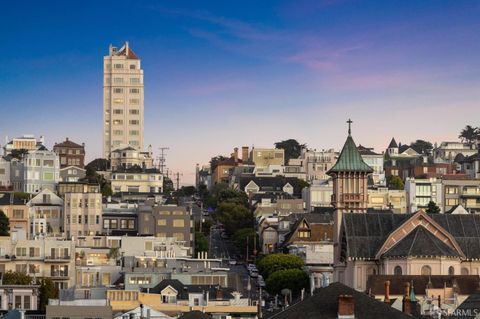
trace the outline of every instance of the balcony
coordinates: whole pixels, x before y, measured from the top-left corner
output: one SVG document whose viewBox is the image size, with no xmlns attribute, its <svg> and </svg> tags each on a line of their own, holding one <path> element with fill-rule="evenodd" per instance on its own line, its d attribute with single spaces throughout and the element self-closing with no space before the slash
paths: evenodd
<svg viewBox="0 0 480 319">
<path fill-rule="evenodd" d="M 343 202 L 358 202 L 363 201 L 363 194 L 355 193 L 345 193 L 347 194 L 343 194 L 341 198 Z"/>
<path fill-rule="evenodd" d="M 55 270 L 50 272 L 50 277 L 53 279 L 63 279 L 67 278 L 68 280 L 69 276 L 68 271 L 57 271 Z"/>
<path fill-rule="evenodd" d="M 70 256 L 46 256 L 44 260 L 44 262 L 49 263 L 65 263 L 70 261 Z"/>
</svg>

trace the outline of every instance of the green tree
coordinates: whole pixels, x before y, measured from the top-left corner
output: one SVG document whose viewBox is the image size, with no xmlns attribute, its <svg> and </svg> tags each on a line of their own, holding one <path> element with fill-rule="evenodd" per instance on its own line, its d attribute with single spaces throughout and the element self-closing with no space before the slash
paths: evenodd
<svg viewBox="0 0 480 319">
<path fill-rule="evenodd" d="M 480 128 L 476 128 L 471 126 L 472 125 L 467 125 L 460 133 L 459 138 L 463 141 L 461 142 L 465 142 L 469 145 L 472 146 L 473 144 L 480 134 Z"/>
<path fill-rule="evenodd" d="M 19 272 L 7 271 L 8 272 L 4 273 L 3 280 L 3 284 L 6 285 L 31 285 L 32 283 L 32 278 L 27 274 L 23 272 Z"/>
<path fill-rule="evenodd" d="M 100 158 L 98 158 L 91 161 L 91 162 L 86 165 L 87 175 L 89 170 L 92 171 L 96 172 L 101 171 L 107 171 L 110 167 L 110 161 L 106 159 Z"/>
<path fill-rule="evenodd" d="M 287 139 L 289 140 L 284 140 L 280 142 L 276 142 L 275 144 L 275 148 L 280 149 L 284 149 L 285 157 L 285 165 L 287 165 L 289 160 L 293 158 L 293 159 L 298 158 L 301 154 L 301 150 L 306 147 L 306 144 L 299 144 L 298 140 L 292 139 Z"/>
<path fill-rule="evenodd" d="M 230 234 L 234 234 L 237 229 L 252 227 L 253 223 L 253 216 L 249 209 L 242 205 L 237 204 L 233 203 L 220 203 L 215 212 L 216 219 L 224 225 L 226 230 Z"/>
<path fill-rule="evenodd" d="M 27 154 L 28 154 L 28 150 L 26 149 L 15 149 L 11 151 L 11 155 L 12 157 L 20 160 Z"/>
<path fill-rule="evenodd" d="M 208 251 L 209 247 L 209 243 L 207 238 L 204 234 L 200 232 L 196 232 L 195 235 L 195 257 L 199 251 L 200 252 Z"/>
<path fill-rule="evenodd" d="M 404 183 L 402 179 L 398 176 L 397 176 L 392 175 L 387 178 L 387 185 L 389 189 L 396 190 L 404 190 Z"/>
<path fill-rule="evenodd" d="M 254 237 L 255 239 L 256 234 L 253 228 L 251 227 L 249 228 L 244 228 L 240 229 L 234 233 L 232 238 L 235 245 L 240 252 L 242 252 L 246 251 L 247 241 L 248 243 L 250 252 L 252 251 L 253 243 L 255 242 Z M 259 240 L 256 240 L 257 246 L 256 248 L 258 249 Z"/>
<path fill-rule="evenodd" d="M 195 187 L 193 186 L 182 186 L 180 190 L 181 194 L 184 196 L 193 196 L 196 191 Z"/>
<path fill-rule="evenodd" d="M 113 193 L 110 183 L 105 183 L 101 189 L 102 196 L 106 197 L 114 195 L 113 194 Z"/>
<path fill-rule="evenodd" d="M 15 192 L 14 195 L 15 198 L 22 199 L 26 201 L 29 201 L 31 199 L 31 195 L 29 193 L 21 192 Z"/>
<path fill-rule="evenodd" d="M 303 288 L 308 289 L 309 285 L 309 278 L 306 272 L 301 269 L 285 269 L 276 271 L 270 275 L 266 281 L 266 287 L 268 291 L 272 294 L 276 294 L 280 293 L 284 289 L 288 289 L 292 290 L 292 295 L 298 295 Z"/>
<path fill-rule="evenodd" d="M 433 150 L 433 146 L 431 142 L 426 141 L 419 139 L 409 145 L 411 146 L 410 147 L 420 154 L 431 154 L 432 150 Z"/>
<path fill-rule="evenodd" d="M 228 159 L 228 158 L 222 155 L 217 155 L 219 156 L 212 157 L 210 161 L 210 168 L 212 173 L 213 175 L 213 173 L 220 162 L 221 162 Z"/>
<path fill-rule="evenodd" d="M 304 190 L 303 189 L 310 186 L 310 185 L 311 184 L 306 181 L 302 179 L 298 179 L 298 185 L 300 190 Z"/>
<path fill-rule="evenodd" d="M 299 257 L 294 255 L 288 254 L 277 253 L 275 254 L 271 254 L 264 257 L 257 263 L 258 268 L 260 272 L 265 278 L 269 278 L 269 276 L 275 272 L 280 270 L 295 269 L 303 269 L 304 265 L 304 261 Z"/>
<path fill-rule="evenodd" d="M 0 212 L 0 236 L 9 236 L 9 229 L 10 231 L 9 223 L 9 219 L 6 215 L 1 209 Z"/>
<path fill-rule="evenodd" d="M 40 284 L 39 291 L 39 307 L 41 311 L 46 311 L 46 307 L 48 304 L 48 300 L 50 299 L 54 299 L 58 298 L 58 291 L 55 287 L 53 281 L 49 278 L 46 278 L 39 280 L 38 284 Z"/>
<path fill-rule="evenodd" d="M 434 201 L 429 201 L 428 205 L 427 206 L 426 213 L 431 214 L 435 214 L 440 213 L 440 209 L 436 204 Z"/>
<path fill-rule="evenodd" d="M 248 198 L 246 193 L 242 191 L 235 190 L 230 188 L 226 188 L 228 189 L 221 190 L 218 195 L 218 202 L 220 203 L 225 202 L 229 203 L 233 203 L 241 205 L 248 207 Z"/>
</svg>

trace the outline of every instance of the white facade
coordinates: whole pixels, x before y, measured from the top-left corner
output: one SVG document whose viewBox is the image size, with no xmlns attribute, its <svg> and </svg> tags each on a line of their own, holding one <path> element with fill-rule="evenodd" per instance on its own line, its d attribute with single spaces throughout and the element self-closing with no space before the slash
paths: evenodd
<svg viewBox="0 0 480 319">
<path fill-rule="evenodd" d="M 143 152 L 131 147 L 126 148 L 114 150 L 111 154 L 111 168 L 113 172 L 120 168 L 128 169 L 134 166 L 138 166 L 142 168 L 148 169 L 153 168 L 153 155 L 149 147 L 149 152 Z"/>
<path fill-rule="evenodd" d="M 2 157 L 0 157 L 0 189 L 3 188 L 7 188 L 11 186 L 10 173 L 10 161 L 9 161 Z"/>
<path fill-rule="evenodd" d="M 51 191 L 47 189 L 45 189 L 30 200 L 27 204 L 29 208 L 29 213 L 30 229 L 29 233 L 32 238 L 39 237 L 43 237 L 48 235 L 63 236 L 64 229 L 63 220 L 63 214 L 64 202 L 61 198 Z"/>
<path fill-rule="evenodd" d="M 104 121 L 103 140 L 103 153 L 105 158 L 109 158 L 111 151 L 120 147 L 131 146 L 139 150 L 143 150 L 144 134 L 144 76 L 140 61 L 133 51 L 129 47 L 128 41 L 124 45 L 120 50 L 110 45 L 109 51 L 109 55 L 104 57 L 104 109 L 103 117 Z"/>
<path fill-rule="evenodd" d="M 407 212 L 411 213 L 415 212 L 420 209 L 426 209 L 427 205 L 431 201 L 435 202 L 437 206 L 438 206 L 443 214 L 442 206 L 443 200 L 443 193 L 441 180 L 437 180 L 436 178 L 424 179 L 407 178 L 405 185 L 405 190 L 407 194 Z"/>
<path fill-rule="evenodd" d="M 31 151 L 20 160 L 14 159 L 11 160 L 10 174 L 10 178 L 13 185 L 14 191 L 26 192 L 33 194 L 37 194 L 43 190 L 48 189 L 54 191 L 58 182 L 60 181 L 60 167 L 58 155 L 52 151 L 44 149 Z"/>
<path fill-rule="evenodd" d="M 310 212 L 313 211 L 314 207 L 331 207 L 333 190 L 333 185 L 332 181 L 313 180 L 310 186 L 302 190 L 302 198 L 305 204 L 306 212 Z"/>
<path fill-rule="evenodd" d="M 311 150 L 302 149 L 300 157 L 297 159 L 290 159 L 289 164 L 292 165 L 299 165 L 303 167 L 303 170 L 306 174 L 306 181 L 319 180 L 324 180 L 330 178 L 326 173 L 336 162 L 339 153 L 332 149 L 319 151 L 310 149 Z"/>
</svg>

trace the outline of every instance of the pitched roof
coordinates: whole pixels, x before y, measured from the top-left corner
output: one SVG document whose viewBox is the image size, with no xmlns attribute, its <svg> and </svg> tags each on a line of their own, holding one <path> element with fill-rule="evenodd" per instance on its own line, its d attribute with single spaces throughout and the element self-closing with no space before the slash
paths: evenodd
<svg viewBox="0 0 480 319">
<path fill-rule="evenodd" d="M 387 148 L 398 148 L 398 145 L 394 138 L 392 136 L 392 139 L 390 143 Z"/>
<path fill-rule="evenodd" d="M 115 55 L 120 55 L 127 56 L 128 59 L 134 59 L 138 60 L 139 59 L 134 52 L 129 46 L 128 50 L 128 54 L 126 51 L 127 51 L 125 46 Z"/>
<path fill-rule="evenodd" d="M 299 183 L 299 179 L 295 177 L 273 176 L 275 177 L 257 177 L 244 176 L 240 177 L 239 188 L 242 190 L 252 181 L 259 187 L 261 192 L 283 192 L 283 188 L 288 182 L 293 188 L 293 195 L 299 197 L 301 196 L 301 186 Z"/>
<path fill-rule="evenodd" d="M 385 257 L 404 257 L 413 256 L 417 257 L 438 256 L 459 257 L 460 255 L 453 249 L 447 245 L 422 226 L 418 226 L 383 255 Z"/>
<path fill-rule="evenodd" d="M 343 226 L 347 248 L 347 257 L 373 259 L 391 232 L 392 232 L 415 214 L 373 213 L 366 214 L 360 213 L 343 213 Z M 474 214 L 465 215 L 445 214 L 429 214 L 429 216 L 444 229 L 454 237 L 467 259 L 480 258 L 480 215 Z"/>
<path fill-rule="evenodd" d="M 373 151 L 373 148 L 370 148 L 363 146 L 360 144 L 357 148 L 360 154 L 363 155 L 382 155 Z"/>
<path fill-rule="evenodd" d="M 178 319 L 210 319 L 212 318 L 210 315 L 200 311 L 196 310 L 194 311 L 190 311 L 185 313 L 181 315 Z"/>
<path fill-rule="evenodd" d="M 475 292 L 478 288 L 480 283 L 480 279 L 478 275 L 434 275 L 430 276 L 414 275 L 373 275 L 368 277 L 367 282 L 366 291 L 369 291 L 378 297 L 384 295 L 385 288 L 385 281 L 390 281 L 390 295 L 404 295 L 404 284 L 407 282 L 411 283 L 413 281 L 415 293 L 418 295 L 426 295 L 426 289 L 429 285 L 432 288 L 444 288 L 444 286 L 451 287 L 456 286 L 456 290 L 459 295 L 469 295 Z"/>
<path fill-rule="evenodd" d="M 471 294 L 460 306 L 455 309 L 454 313 L 450 316 L 447 318 L 454 319 L 473 319 L 478 317 L 478 310 L 480 307 L 480 291 L 477 290 L 476 293 Z"/>
<path fill-rule="evenodd" d="M 66 140 L 60 143 L 54 145 L 54 148 L 60 147 L 75 148 L 84 148 L 84 146 L 83 146 L 71 141 L 67 138 Z"/>
<path fill-rule="evenodd" d="M 363 172 L 370 173 L 374 170 L 364 162 L 351 136 L 349 134 L 345 143 L 338 159 L 336 163 L 327 173 L 328 174 L 342 172 Z"/>
<path fill-rule="evenodd" d="M 338 319 L 338 295 L 349 295 L 353 296 L 355 303 L 354 310 L 355 318 L 369 319 L 370 318 L 387 318 L 391 319 L 412 318 L 412 317 L 401 312 L 384 303 L 373 298 L 365 294 L 340 283 L 336 282 L 331 284 L 325 288 L 318 289 L 314 295 L 296 304 L 289 307 L 284 311 L 271 317 L 277 319 L 291 319 L 295 318 L 310 319 Z"/>
</svg>

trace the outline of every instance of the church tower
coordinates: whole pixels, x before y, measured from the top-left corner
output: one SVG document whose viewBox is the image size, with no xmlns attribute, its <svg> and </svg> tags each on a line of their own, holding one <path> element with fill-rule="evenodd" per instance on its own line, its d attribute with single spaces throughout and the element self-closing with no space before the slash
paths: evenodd
<svg viewBox="0 0 480 319">
<path fill-rule="evenodd" d="M 341 274 L 336 269 L 341 266 L 340 257 L 340 243 L 342 220 L 343 213 L 348 212 L 363 213 L 367 211 L 368 197 L 368 177 L 374 170 L 364 162 L 355 144 L 351 135 L 351 124 L 353 123 L 349 118 L 348 122 L 348 136 L 336 164 L 326 173 L 333 178 L 333 187 L 332 204 L 335 208 L 334 217 L 334 255 L 335 280 L 343 282 Z"/>
</svg>

